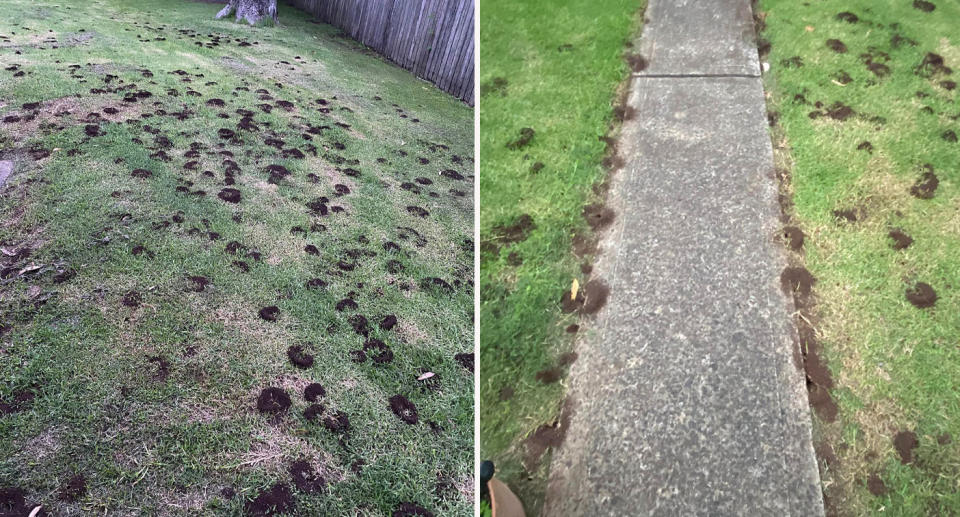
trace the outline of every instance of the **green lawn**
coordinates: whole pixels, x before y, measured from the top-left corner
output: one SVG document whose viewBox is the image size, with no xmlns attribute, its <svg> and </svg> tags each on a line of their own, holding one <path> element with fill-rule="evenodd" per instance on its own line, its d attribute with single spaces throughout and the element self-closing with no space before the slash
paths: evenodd
<svg viewBox="0 0 960 517">
<path fill-rule="evenodd" d="M 637 0 L 569 1 L 562 2 L 485 0 L 481 3 L 480 32 L 480 151 L 482 156 L 480 230 L 481 234 L 480 383 L 480 457 L 496 461 L 499 477 L 509 482 L 534 515 L 542 501 L 547 460 L 527 471 L 522 464 L 524 439 L 541 425 L 554 422 L 565 394 L 562 380 L 538 381 L 537 372 L 557 368 L 562 354 L 570 351 L 575 334 L 564 332 L 578 317 L 561 313 L 559 300 L 574 278 L 586 279 L 579 266 L 590 261 L 590 255 L 574 255 L 574 235 L 590 240 L 590 233 L 582 214 L 584 206 L 599 198 L 592 190 L 607 174 L 602 164 L 608 146 L 600 139 L 613 128 L 617 88 L 629 73 L 623 56 L 631 50 L 624 46 L 636 28 L 643 2 Z M 523 145 L 524 128 L 533 129 L 532 138 Z"/>
<path fill-rule="evenodd" d="M 960 29 L 960 3 L 950 1 L 889 3 L 858 0 L 806 2 L 760 0 L 766 26 L 761 35 L 769 41 L 768 109 L 779 114 L 773 137 L 779 166 L 790 171 L 795 220 L 806 235 L 804 262 L 815 278 L 814 322 L 834 384 L 831 395 L 840 409 L 834 423 L 818 415 L 815 430 L 829 512 L 841 515 L 883 514 L 912 516 L 960 514 L 960 253 L 960 146 L 955 135 L 960 133 Z M 906 291 L 921 282 L 931 285 L 938 299 L 931 308 L 917 308 L 906 299 Z M 931 182 L 931 170 L 939 182 L 929 199 L 910 194 L 917 182 Z M 908 248 L 895 250 L 889 233 L 898 228 L 914 240 Z M 833 212 L 851 210 L 857 221 L 847 221 Z M 905 464 L 895 441 L 913 457 Z M 916 435 L 916 448 L 907 447 L 910 431 Z"/>
<path fill-rule="evenodd" d="M 194 1 L 98 0 L 79 2 L 0 0 L 0 41 L 0 160 L 15 160 L 18 170 L 0 192 L 0 513 L 41 505 L 51 515 L 231 515 L 275 506 L 296 515 L 390 515 L 409 502 L 441 515 L 473 515 L 473 363 L 472 351 L 473 263 L 473 110 L 303 13 L 282 7 L 279 26 L 249 26 L 212 18 L 220 5 Z M 284 390 L 274 402 L 275 415 L 258 410 L 258 398 L 268 386 Z M 292 345 L 313 356 L 313 366 L 299 368 L 287 358 Z M 311 409 L 303 391 L 313 382 L 326 388 Z M 392 409 L 411 420 L 398 394 L 415 404 L 418 423 L 405 423 Z"/>
</svg>

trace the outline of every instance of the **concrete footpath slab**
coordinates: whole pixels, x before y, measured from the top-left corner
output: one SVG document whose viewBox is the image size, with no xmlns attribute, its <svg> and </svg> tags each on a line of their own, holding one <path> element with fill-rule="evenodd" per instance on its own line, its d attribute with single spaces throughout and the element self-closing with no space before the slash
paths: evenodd
<svg viewBox="0 0 960 517">
<path fill-rule="evenodd" d="M 648 59 L 648 66 L 640 75 L 737 75 L 760 76 L 760 67 L 756 47 L 752 11 L 749 0 L 650 0 L 646 12 L 642 38 L 637 47 L 641 55 Z"/>
<path fill-rule="evenodd" d="M 761 80 L 754 77 L 634 77 L 629 101 L 638 116 L 624 125 L 619 145 L 627 166 L 615 176 L 609 201 L 619 215 L 605 241 L 594 273 L 608 281 L 612 294 L 594 326 L 595 332 L 578 343 L 579 358 L 571 370 L 569 391 L 573 409 L 563 445 L 554 453 L 544 512 L 546 516 L 697 515 L 820 516 L 824 514 L 803 373 L 796 362 L 791 300 L 780 290 L 779 276 L 787 262 L 776 239 L 779 232 L 777 190 Z M 651 3 L 650 26 L 658 26 L 657 15 L 685 19 L 670 8 L 701 10 L 701 2 Z M 731 1 L 703 1 L 721 10 Z M 712 37 L 690 45 L 713 46 Z"/>
</svg>

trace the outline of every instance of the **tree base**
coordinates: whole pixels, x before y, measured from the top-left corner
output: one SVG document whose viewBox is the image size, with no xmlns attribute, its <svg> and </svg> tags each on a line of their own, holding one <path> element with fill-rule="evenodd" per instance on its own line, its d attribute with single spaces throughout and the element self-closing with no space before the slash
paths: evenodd
<svg viewBox="0 0 960 517">
<path fill-rule="evenodd" d="M 236 21 L 245 20 L 252 26 L 268 16 L 276 23 L 278 22 L 276 0 L 230 0 L 222 10 L 218 12 L 215 18 L 220 19 L 229 15 L 236 10 Z"/>
</svg>

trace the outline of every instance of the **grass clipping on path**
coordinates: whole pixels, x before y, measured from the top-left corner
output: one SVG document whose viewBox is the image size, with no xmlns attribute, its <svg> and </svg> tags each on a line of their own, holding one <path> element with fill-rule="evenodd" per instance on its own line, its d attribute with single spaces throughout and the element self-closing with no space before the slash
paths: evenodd
<svg viewBox="0 0 960 517">
<path fill-rule="evenodd" d="M 623 55 L 630 51 L 623 45 L 637 25 L 635 15 L 643 3 L 633 0 L 552 2 L 542 1 L 518 2 L 492 0 L 483 4 L 480 26 L 481 63 L 480 80 L 480 145 L 483 158 L 480 185 L 483 198 L 479 220 L 481 236 L 480 381 L 480 433 L 481 457 L 496 461 L 499 477 L 512 484 L 531 512 L 536 512 L 544 489 L 544 472 L 527 472 L 521 464 L 524 453 L 522 441 L 541 425 L 553 422 L 560 410 L 565 386 L 560 382 L 574 334 L 564 331 L 577 317 L 561 314 L 561 298 L 575 277 L 584 278 L 579 265 L 590 258 L 574 256 L 575 235 L 589 235 L 583 208 L 598 197 L 592 190 L 606 175 L 602 162 L 608 146 L 601 138 L 612 128 L 616 89 L 628 72 Z"/>
<path fill-rule="evenodd" d="M 956 2 L 899 2 L 895 5 L 850 0 L 810 3 L 764 0 L 757 7 L 764 26 L 760 48 L 771 68 L 766 80 L 778 166 L 790 177 L 795 221 L 805 235 L 801 254 L 815 280 L 815 334 L 808 337 L 819 342 L 834 385 L 829 393 L 839 409 L 835 418 L 818 410 L 815 431 L 828 514 L 861 515 L 882 512 L 898 515 L 950 515 L 960 513 L 960 393 L 960 255 L 960 167 L 960 101 L 960 33 L 956 28 L 960 7 Z"/>
<path fill-rule="evenodd" d="M 384 515 L 425 509 L 436 515 L 473 515 L 472 262 L 473 240 L 473 110 L 299 11 L 282 7 L 280 27 L 252 27 L 214 18 L 210 3 L 108 0 L 60 3 L 3 0 L 1 8 L 18 16 L 0 19 L 0 160 L 13 160 L 17 168 L 0 195 L 0 507 L 15 512 L 41 504 L 50 515 L 186 515 L 211 514 Z"/>
</svg>

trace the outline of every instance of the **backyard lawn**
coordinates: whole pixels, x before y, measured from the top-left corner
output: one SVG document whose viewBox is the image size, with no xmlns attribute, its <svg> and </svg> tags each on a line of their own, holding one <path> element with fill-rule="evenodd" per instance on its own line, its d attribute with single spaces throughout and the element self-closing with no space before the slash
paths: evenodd
<svg viewBox="0 0 960 517">
<path fill-rule="evenodd" d="M 960 514 L 960 253 L 960 90 L 956 89 L 960 74 L 960 4 L 954 1 L 875 2 L 862 0 L 808 2 L 760 0 L 761 50 L 771 69 L 765 78 L 778 167 L 786 180 L 787 212 L 804 236 L 795 253 L 815 279 L 800 333 L 806 352 L 815 416 L 815 441 L 829 515 L 883 514 L 912 516 Z"/>
<path fill-rule="evenodd" d="M 47 515 L 189 515 L 206 514 L 391 515 L 473 515 L 473 110 L 378 56 L 330 26 L 314 23 L 303 13 L 282 6 L 279 26 L 242 24 L 212 18 L 221 6 L 197 1 L 105 0 L 78 2 L 0 0 L 0 35 L 0 162 L 13 162 L 14 172 L 0 191 L 0 514 L 25 514 L 39 504 Z"/>
<path fill-rule="evenodd" d="M 604 140 L 625 114 L 617 109 L 617 93 L 629 71 L 624 57 L 632 52 L 625 44 L 637 29 L 642 2 L 636 0 L 570 1 L 561 2 L 485 0 L 480 7 L 480 152 L 482 157 L 480 229 L 481 263 L 479 437 L 481 458 L 495 461 L 498 478 L 509 483 L 523 501 L 530 516 L 539 513 L 549 467 L 549 454 L 542 457 L 526 445 L 540 426 L 551 426 L 558 417 L 565 391 L 563 379 L 575 356 L 570 353 L 579 323 L 578 314 L 563 314 L 560 301 L 574 280 L 587 281 L 594 237 L 586 217 L 600 215 L 601 189 L 594 190 L 614 167 L 612 146 Z"/>
</svg>

